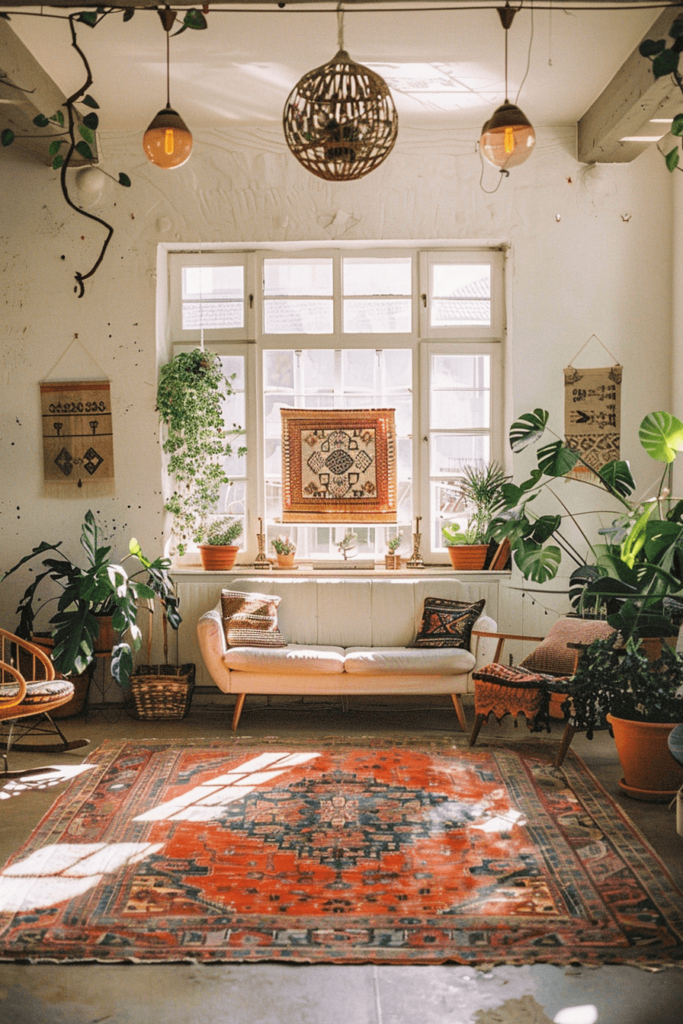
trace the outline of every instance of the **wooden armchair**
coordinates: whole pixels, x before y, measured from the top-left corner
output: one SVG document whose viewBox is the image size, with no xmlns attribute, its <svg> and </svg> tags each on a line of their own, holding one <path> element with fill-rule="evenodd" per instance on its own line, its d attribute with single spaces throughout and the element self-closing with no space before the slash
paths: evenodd
<svg viewBox="0 0 683 1024">
<path fill-rule="evenodd" d="M 56 678 L 51 659 L 39 648 L 0 627 L 0 731 L 7 750 L 0 752 L 4 762 L 4 771 L 0 771 L 0 777 L 28 774 L 46 769 L 38 768 L 17 772 L 8 772 L 8 755 L 11 749 L 41 752 L 61 752 L 86 746 L 89 740 L 68 741 L 57 724 L 50 716 L 50 712 L 67 703 L 73 696 L 74 687 L 70 681 Z M 35 743 L 17 742 L 15 736 L 21 738 L 30 735 L 58 735 L 61 742 Z"/>
</svg>

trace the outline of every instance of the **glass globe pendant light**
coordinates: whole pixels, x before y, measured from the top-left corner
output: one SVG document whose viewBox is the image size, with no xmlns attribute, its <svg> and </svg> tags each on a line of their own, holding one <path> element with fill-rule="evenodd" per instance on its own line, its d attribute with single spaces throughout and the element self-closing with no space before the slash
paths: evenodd
<svg viewBox="0 0 683 1024">
<path fill-rule="evenodd" d="M 529 120 L 518 106 L 508 100 L 508 32 L 518 8 L 511 8 L 507 2 L 505 8 L 497 8 L 505 33 L 505 102 L 495 110 L 492 116 L 483 126 L 480 141 L 481 151 L 488 162 L 504 171 L 522 164 L 532 153 L 536 140 L 535 131 Z"/>
<path fill-rule="evenodd" d="M 170 104 L 170 32 L 176 17 L 176 12 L 166 8 L 158 11 L 166 34 L 166 64 L 167 106 L 156 114 L 143 136 L 143 148 L 149 161 L 162 169 L 172 169 L 184 165 L 191 155 L 193 142 L 191 133 L 183 120 Z"/>
</svg>

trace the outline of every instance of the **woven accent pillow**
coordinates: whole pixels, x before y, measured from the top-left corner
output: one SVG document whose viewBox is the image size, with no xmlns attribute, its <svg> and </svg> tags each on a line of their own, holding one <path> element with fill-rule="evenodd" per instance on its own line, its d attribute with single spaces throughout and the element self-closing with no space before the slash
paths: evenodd
<svg viewBox="0 0 683 1024">
<path fill-rule="evenodd" d="M 284 647 L 288 644 L 278 629 L 277 609 L 281 599 L 279 596 L 223 590 L 221 594 L 222 615 L 226 642 L 229 647 L 242 646 Z"/>
<path fill-rule="evenodd" d="M 536 672 L 548 673 L 554 675 L 573 675 L 575 668 L 576 650 L 567 647 L 567 643 L 589 644 L 596 640 L 604 638 L 616 632 L 606 621 L 575 618 L 561 618 L 551 628 L 546 638 L 526 657 L 520 663 L 520 667 Z"/>
<path fill-rule="evenodd" d="M 409 647 L 418 648 L 453 648 L 470 649 L 471 633 L 475 622 L 481 616 L 485 603 L 484 599 L 473 603 L 428 597 L 424 602 L 422 621 L 415 640 Z"/>
</svg>

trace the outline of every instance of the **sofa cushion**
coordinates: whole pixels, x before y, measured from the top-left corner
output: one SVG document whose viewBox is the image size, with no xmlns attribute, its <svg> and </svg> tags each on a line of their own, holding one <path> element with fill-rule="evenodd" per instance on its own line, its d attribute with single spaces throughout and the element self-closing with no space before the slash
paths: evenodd
<svg viewBox="0 0 683 1024">
<path fill-rule="evenodd" d="M 590 644 L 595 640 L 604 638 L 616 632 L 606 621 L 575 618 L 561 618 L 551 628 L 545 639 L 526 657 L 520 663 L 520 667 L 534 672 L 547 673 L 554 675 L 570 675 L 574 674 L 577 651 L 568 647 L 568 643 Z"/>
<path fill-rule="evenodd" d="M 424 601 L 422 620 L 415 641 L 408 647 L 415 648 L 458 648 L 469 651 L 471 640 L 471 633 L 475 622 L 481 616 L 485 603 L 483 599 L 473 603 L 428 597 Z"/>
<path fill-rule="evenodd" d="M 278 640 L 276 646 L 283 646 L 285 642 L 278 632 L 277 610 L 281 597 L 259 593 L 244 593 L 239 591 L 223 590 L 221 594 L 221 604 L 225 636 L 228 646 L 243 646 L 247 642 L 251 644 L 251 640 L 246 641 L 241 632 L 236 630 L 256 629 L 278 633 Z M 230 635 L 234 624 L 236 631 L 232 640 Z"/>
<path fill-rule="evenodd" d="M 399 647 L 369 648 L 347 648 L 344 660 L 344 669 L 346 673 L 361 675 L 393 674 L 404 675 L 413 674 L 436 675 L 448 675 L 467 674 L 475 665 L 475 657 L 469 651 L 458 648 L 426 649 L 419 649 Z"/>
<path fill-rule="evenodd" d="M 228 621 L 226 631 L 226 640 L 229 647 L 258 647 L 279 648 L 287 646 L 287 642 L 277 626 L 277 614 L 238 613 Z"/>
<path fill-rule="evenodd" d="M 224 664 L 232 671 L 239 671 L 285 675 L 320 674 L 341 674 L 344 670 L 344 650 L 338 647 L 297 645 L 291 644 L 283 648 L 272 649 L 253 647 L 230 648 L 223 657 Z"/>
</svg>

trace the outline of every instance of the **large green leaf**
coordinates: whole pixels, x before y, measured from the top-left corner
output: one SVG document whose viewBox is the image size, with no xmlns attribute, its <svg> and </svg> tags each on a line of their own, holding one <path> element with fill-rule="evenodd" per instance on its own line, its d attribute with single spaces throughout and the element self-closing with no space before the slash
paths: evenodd
<svg viewBox="0 0 683 1024">
<path fill-rule="evenodd" d="M 679 137 L 683 135 L 683 114 L 679 114 L 674 117 L 671 125 L 669 129 L 672 135 Z"/>
<path fill-rule="evenodd" d="M 644 547 L 645 555 L 649 562 L 658 562 L 662 556 L 676 541 L 680 540 L 683 530 L 683 525 L 677 522 L 661 521 L 657 520 L 647 522 L 645 533 L 645 543 Z"/>
<path fill-rule="evenodd" d="M 600 566 L 590 565 L 585 565 L 579 567 L 573 571 L 570 577 L 569 588 L 569 597 L 572 605 L 575 609 L 582 603 L 582 599 L 587 586 L 606 574 L 606 570 Z"/>
<path fill-rule="evenodd" d="M 538 408 L 531 413 L 526 413 L 513 423 L 510 429 L 509 436 L 510 446 L 514 452 L 521 452 L 530 444 L 537 442 L 543 435 L 549 416 L 548 411 Z"/>
<path fill-rule="evenodd" d="M 16 571 L 23 565 L 37 556 L 49 550 L 57 551 L 63 542 L 60 542 L 56 545 L 50 544 L 46 542 L 42 542 L 37 546 L 27 555 L 22 558 L 10 569 L 5 572 L 0 578 L 1 582 Z"/>
<path fill-rule="evenodd" d="M 652 502 L 648 506 L 638 519 L 634 525 L 626 539 L 621 543 L 621 559 L 631 568 L 633 568 L 636 557 L 645 544 L 646 536 L 646 526 L 649 519 L 656 507 L 656 503 Z"/>
<path fill-rule="evenodd" d="M 125 643 L 120 643 L 113 648 L 111 662 L 111 674 L 115 679 L 123 688 L 127 688 L 130 684 L 130 679 L 133 667 L 132 653 L 129 645 Z"/>
<path fill-rule="evenodd" d="M 648 414 L 641 423 L 639 430 L 639 436 L 641 443 L 648 455 L 657 461 L 670 464 L 676 457 L 677 452 L 683 449 L 683 422 L 669 413 L 661 411 Z"/>
<path fill-rule="evenodd" d="M 639 51 L 640 55 L 644 57 L 653 57 L 662 52 L 666 47 L 666 40 L 658 40 L 646 39 L 640 44 Z"/>
<path fill-rule="evenodd" d="M 625 461 L 621 460 L 615 460 L 606 464 L 599 470 L 598 475 L 604 482 L 610 490 L 615 491 L 623 497 L 627 497 L 632 493 L 636 486 L 629 467 Z"/>
<path fill-rule="evenodd" d="M 665 161 L 668 169 L 671 173 L 679 166 L 680 156 L 678 148 L 674 148 L 665 154 Z"/>
<path fill-rule="evenodd" d="M 538 468 L 546 475 L 553 477 L 563 477 L 572 470 L 578 461 L 578 455 L 565 445 L 563 441 L 559 440 L 546 445 L 538 451 Z"/>
<path fill-rule="evenodd" d="M 664 49 L 654 57 L 652 71 L 656 80 L 667 75 L 673 74 L 678 68 L 680 54 L 673 49 Z"/>
<path fill-rule="evenodd" d="M 557 573 L 561 560 L 561 552 L 559 548 L 552 545 L 542 547 L 536 544 L 525 542 L 514 547 L 514 554 L 515 562 L 525 578 L 541 584 L 553 579 Z"/>
<path fill-rule="evenodd" d="M 543 515 L 533 522 L 530 536 L 533 541 L 541 544 L 548 540 L 561 525 L 562 521 L 561 515 Z"/>
</svg>

